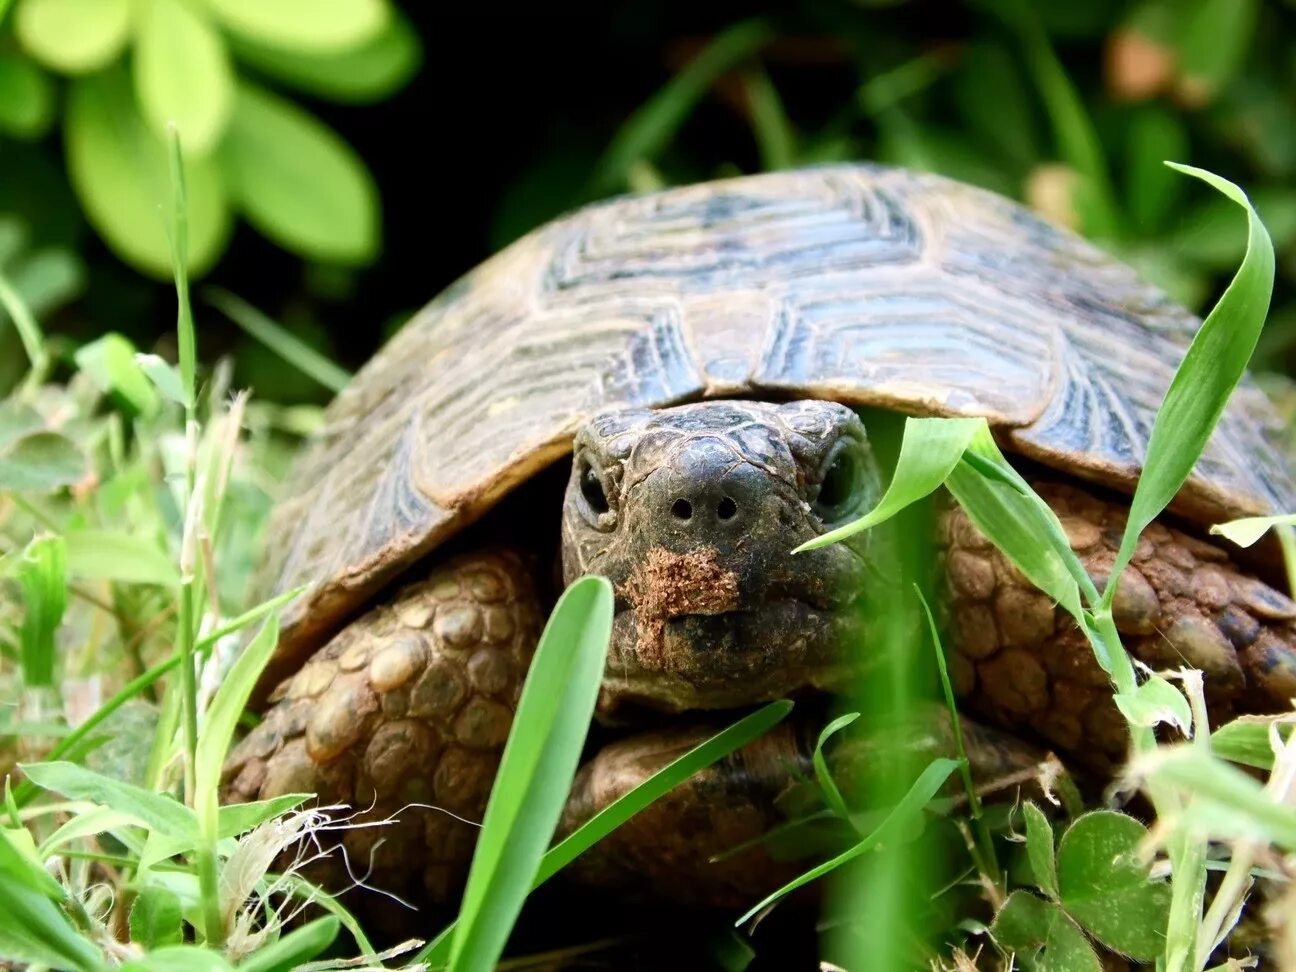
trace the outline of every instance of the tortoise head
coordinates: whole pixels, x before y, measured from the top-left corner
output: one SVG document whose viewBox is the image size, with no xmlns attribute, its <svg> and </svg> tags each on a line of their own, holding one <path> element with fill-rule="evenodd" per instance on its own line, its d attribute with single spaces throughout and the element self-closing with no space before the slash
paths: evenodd
<svg viewBox="0 0 1296 972">
<path fill-rule="evenodd" d="M 622 410 L 597 414 L 579 431 L 564 504 L 562 548 L 565 581 L 591 572 L 609 577 L 617 593 L 617 609 L 600 707 L 607 714 L 626 701 L 670 711 L 748 705 L 810 687 L 825 688 L 840 680 L 843 653 L 862 637 L 862 599 L 869 574 L 866 533 L 829 547 L 794 555 L 793 548 L 861 515 L 879 496 L 879 473 L 861 422 L 852 410 L 832 402 L 801 401 L 779 404 L 743 401 L 714 401 L 657 410 Z"/>
</svg>

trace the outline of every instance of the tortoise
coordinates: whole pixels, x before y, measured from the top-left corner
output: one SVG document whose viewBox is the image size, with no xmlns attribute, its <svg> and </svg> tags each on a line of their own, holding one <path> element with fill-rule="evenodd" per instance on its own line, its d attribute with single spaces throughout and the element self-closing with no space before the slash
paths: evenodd
<svg viewBox="0 0 1296 972">
<path fill-rule="evenodd" d="M 284 612 L 279 647 L 257 694 L 266 715 L 229 757 L 224 793 L 241 801 L 306 790 L 393 826 L 348 832 L 343 845 L 389 891 L 423 901 L 447 901 L 459 890 L 540 624 L 561 585 L 590 572 L 610 578 L 618 596 L 599 714 L 607 739 L 580 770 L 563 823 L 570 828 L 701 738 L 720 714 L 784 696 L 822 696 L 851 675 L 870 642 L 861 599 L 882 582 L 871 534 L 793 557 L 792 548 L 860 515 L 879 497 L 883 481 L 867 418 L 890 415 L 981 416 L 1059 516 L 1071 544 L 1095 578 L 1110 568 L 1157 406 L 1199 321 L 1111 256 L 1005 198 L 934 175 L 859 163 L 728 179 L 593 204 L 531 232 L 452 285 L 399 332 L 329 407 L 323 430 L 298 460 L 270 522 L 260 585 L 268 595 L 308 586 Z M 1296 605 L 1278 590 L 1271 565 L 1245 560 L 1206 538 L 1208 523 L 1293 508 L 1293 479 L 1274 435 L 1281 423 L 1249 378 L 1232 398 L 1196 469 L 1165 516 L 1147 529 L 1116 593 L 1115 620 L 1132 652 L 1150 665 L 1201 668 L 1214 714 L 1281 709 L 1296 695 Z M 953 683 L 990 762 L 1014 739 L 1092 764 L 1120 760 L 1128 741 L 1105 678 L 1073 623 L 998 553 L 953 503 L 945 503 L 936 528 Z M 808 758 L 805 730 L 788 724 L 678 789 L 605 841 L 587 879 L 702 901 L 746 901 L 778 869 L 758 847 L 716 865 L 708 857 L 760 833 L 778 819 L 778 797 Z"/>
</svg>

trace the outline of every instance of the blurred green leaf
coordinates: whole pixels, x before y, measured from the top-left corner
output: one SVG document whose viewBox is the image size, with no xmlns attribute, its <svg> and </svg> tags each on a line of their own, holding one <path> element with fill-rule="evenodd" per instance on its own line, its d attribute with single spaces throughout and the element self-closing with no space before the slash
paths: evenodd
<svg viewBox="0 0 1296 972">
<path fill-rule="evenodd" d="M 155 354 L 137 353 L 135 357 L 136 362 L 158 391 L 170 401 L 183 405 L 185 401 L 185 393 L 182 379 L 177 369 Z"/>
<path fill-rule="evenodd" d="M 1082 815 L 1065 832 L 1058 846 L 1057 871 L 1061 903 L 1070 915 L 1107 947 L 1143 962 L 1152 962 L 1164 948 L 1171 891 L 1167 881 L 1149 879 L 1149 866 L 1138 859 L 1140 843 L 1147 837 L 1146 828 L 1134 818 L 1114 811 L 1096 811 Z"/>
<path fill-rule="evenodd" d="M 0 491 L 48 493 L 78 483 L 85 477 L 87 470 L 86 460 L 80 449 L 70 440 L 55 432 L 38 432 L 18 440 L 0 452 Z"/>
<path fill-rule="evenodd" d="M 140 890 L 130 910 L 129 925 L 131 941 L 139 944 L 151 951 L 160 947 L 178 944 L 183 942 L 182 914 L 180 901 L 173 892 L 163 886 L 148 884 Z"/>
<path fill-rule="evenodd" d="M 1248 51 L 1251 47 L 1259 10 L 1258 0 L 1189 0 L 1176 6 L 1176 41 L 1180 96 L 1195 104 L 1210 101 L 1244 64 Z"/>
<path fill-rule="evenodd" d="M 1287 714 L 1275 716 L 1243 715 L 1213 731 L 1210 740 L 1211 751 L 1218 756 L 1235 762 L 1269 771 L 1274 767 L 1275 759 L 1273 741 L 1275 734 L 1280 742 L 1290 738 L 1292 727 L 1290 722 L 1280 723 L 1276 720 L 1287 718 Z"/>
<path fill-rule="evenodd" d="M 23 46 L 38 60 L 51 69 L 72 74 L 98 70 L 113 61 L 124 47 L 130 30 L 131 0 L 19 0 L 15 13 L 15 32 Z"/>
<path fill-rule="evenodd" d="M 972 44 L 963 52 L 957 73 L 952 80 L 952 91 L 955 105 L 972 131 L 1021 171 L 1040 160 L 1039 138 L 1029 95 L 1030 88 L 1012 55 L 1000 43 L 978 42 Z"/>
<path fill-rule="evenodd" d="M 109 333 L 77 350 L 75 357 L 78 366 L 103 392 L 115 395 L 137 415 L 152 416 L 160 406 L 157 392 L 136 361 L 134 347 L 127 339 L 116 333 Z"/>
<path fill-rule="evenodd" d="M 1180 219 L 1178 228 L 1163 246 L 1185 260 L 1217 272 L 1231 270 L 1237 266 L 1239 252 L 1245 249 L 1247 238 L 1247 227 L 1237 219 L 1236 205 L 1229 199 L 1216 196 L 1188 209 Z M 1296 240 L 1296 190 L 1278 186 L 1262 186 L 1250 194 L 1252 203 L 1277 249 L 1289 248 Z"/>
<path fill-rule="evenodd" d="M 773 36 L 772 30 L 761 20 L 745 20 L 729 27 L 718 35 L 659 91 L 633 113 L 618 130 L 595 167 L 592 180 L 592 191 L 596 196 L 624 190 L 632 168 L 641 161 L 653 161 L 670 140 L 715 80 L 760 50 Z"/>
<path fill-rule="evenodd" d="M 7 874 L 0 873 L 0 899 L 5 903 L 0 912 L 0 957 L 18 963 L 21 968 L 28 964 L 44 965 L 54 969 L 71 969 L 80 972 L 95 972 L 108 967 L 91 943 L 84 938 L 54 904 L 36 891 Z"/>
<path fill-rule="evenodd" d="M 133 74 L 136 94 L 144 116 L 159 139 L 166 139 L 169 123 L 177 127 L 187 158 L 203 158 L 220 140 L 233 108 L 233 74 L 222 37 L 200 12 L 202 8 L 184 0 L 150 0 L 141 10 L 135 43 Z"/>
<path fill-rule="evenodd" d="M 238 90 L 235 112 L 219 156 L 232 198 L 250 222 L 268 237 L 288 249 L 306 257 L 348 263 L 366 263 L 376 255 L 379 245 L 379 210 L 377 188 L 362 161 L 339 136 L 301 108 L 250 85 L 242 84 Z"/>
<path fill-rule="evenodd" d="M 67 552 L 64 538 L 57 536 L 46 535 L 35 538 L 27 545 L 17 566 L 17 576 L 23 591 L 24 613 L 21 635 L 23 679 L 26 687 L 52 686 L 54 682 L 57 632 L 63 621 L 67 603 Z"/>
<path fill-rule="evenodd" d="M 382 0 L 276 0 L 272 4 L 260 0 L 206 0 L 213 13 L 231 30 L 270 45 L 300 51 L 336 51 L 350 48 L 370 40 L 385 27 L 391 15 L 390 7 Z"/>
<path fill-rule="evenodd" d="M 1175 208 L 1184 183 L 1164 162 L 1183 158 L 1189 155 L 1188 136 L 1184 123 L 1177 114 L 1158 106 L 1146 106 L 1135 111 L 1130 117 L 1126 148 L 1125 191 L 1126 207 L 1134 224 L 1141 232 L 1152 233 L 1160 227 Z"/>
<path fill-rule="evenodd" d="M 796 136 L 777 90 L 764 70 L 752 70 L 744 74 L 743 83 L 747 99 L 753 132 L 756 136 L 763 170 L 770 171 L 789 168 L 796 164 Z"/>
<path fill-rule="evenodd" d="M 221 288 L 208 288 L 204 295 L 207 301 L 216 307 L 253 337 L 272 350 L 282 359 L 336 394 L 342 390 L 351 379 L 351 375 L 291 332 L 237 296 Z"/>
<path fill-rule="evenodd" d="M 491 968 L 499 956 L 533 882 L 567 796 L 594 709 L 611 632 L 613 605 L 612 585 L 604 578 L 588 574 L 568 587 L 559 600 L 542 635 L 525 682 L 484 817 L 450 950 L 449 968 L 454 972 Z"/>
<path fill-rule="evenodd" d="M 44 419 L 34 408 L 13 398 L 0 399 L 0 454 L 12 443 L 44 428 Z"/>
<path fill-rule="evenodd" d="M 1101 972 L 1102 965 L 1080 929 L 1058 905 L 1042 900 L 1029 892 L 1020 890 L 1013 892 L 997 914 L 989 930 L 996 943 L 1026 960 L 1035 972 Z"/>
<path fill-rule="evenodd" d="M 63 124 L 71 181 L 91 223 L 118 255 L 146 273 L 165 279 L 171 278 L 170 245 L 160 206 L 166 197 L 168 162 L 164 143 L 154 135 L 137 112 L 125 74 L 117 70 L 75 81 L 71 88 Z M 189 267 L 196 273 L 210 267 L 225 247 L 231 222 L 222 179 L 212 160 L 186 160 L 186 179 L 188 187 Z"/>
<path fill-rule="evenodd" d="M 46 871 L 30 831 L 21 827 L 0 828 L 0 874 L 44 895 L 52 901 L 60 902 L 67 899 L 66 889 Z"/>
<path fill-rule="evenodd" d="M 158 546 L 156 540 L 141 535 L 112 530 L 82 528 L 69 531 L 66 536 L 69 573 L 77 577 L 132 583 L 156 584 L 174 588 L 179 582 L 179 572 L 172 557 Z"/>
<path fill-rule="evenodd" d="M 275 941 L 262 946 L 242 961 L 238 967 L 241 972 L 289 972 L 317 956 L 332 944 L 340 928 L 340 923 L 337 917 L 329 915 L 317 919 L 292 931 Z"/>
<path fill-rule="evenodd" d="M 420 38 L 403 12 L 394 8 L 386 27 L 379 33 L 359 45 L 335 52 L 319 52 L 296 50 L 262 43 L 237 35 L 231 39 L 231 47 L 237 58 L 276 80 L 325 99 L 350 104 L 369 104 L 387 97 L 405 85 L 419 69 L 423 55 Z"/>
<path fill-rule="evenodd" d="M 53 85 L 35 64 L 28 60 L 8 53 L 0 53 L 0 133 L 24 139 L 37 139 L 44 135 L 53 121 L 55 106 Z"/>
<path fill-rule="evenodd" d="M 231 972 L 233 966 L 219 953 L 206 947 L 195 945 L 173 945 L 160 948 L 139 959 L 125 963 L 120 966 L 121 972 Z"/>
</svg>

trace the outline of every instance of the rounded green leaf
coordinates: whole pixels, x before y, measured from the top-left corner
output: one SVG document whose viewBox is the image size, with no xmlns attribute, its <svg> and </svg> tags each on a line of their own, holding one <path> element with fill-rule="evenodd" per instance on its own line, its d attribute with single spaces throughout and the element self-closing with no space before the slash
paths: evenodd
<svg viewBox="0 0 1296 972">
<path fill-rule="evenodd" d="M 989 933 L 1002 948 L 1020 957 L 1028 957 L 1030 963 L 1023 966 L 1039 972 L 1100 972 L 1102 965 L 1080 929 L 1057 905 L 1043 900 L 1028 892 L 1019 890 L 1012 893 L 998 913 Z"/>
<path fill-rule="evenodd" d="M 0 454 L 0 491 L 31 492 L 45 493 L 76 484 L 83 479 L 87 471 L 86 459 L 78 447 L 68 439 L 54 432 L 38 432 L 19 440 Z"/>
<path fill-rule="evenodd" d="M 236 205 L 259 231 L 285 248 L 309 258 L 352 264 L 367 262 L 377 253 L 379 238 L 379 205 L 376 185 L 360 158 L 337 134 L 299 107 L 257 88 L 245 84 L 239 86 L 234 115 L 219 155 L 227 186 Z"/>
<path fill-rule="evenodd" d="M 209 7 L 229 29 L 264 43 L 294 50 L 319 51 L 336 51 L 361 44 L 378 34 L 392 15 L 385 0 L 216 0 L 207 0 Z"/>
<path fill-rule="evenodd" d="M 111 63 L 118 55 L 126 42 L 130 27 L 130 0 L 21 0 L 15 13 L 15 31 L 22 45 L 39 61 L 50 68 L 67 73 L 82 73 L 97 70 Z"/>
<path fill-rule="evenodd" d="M 323 98 L 342 103 L 365 104 L 384 99 L 405 85 L 416 72 L 422 61 L 422 49 L 418 34 L 404 15 L 395 10 L 384 30 L 360 45 L 341 51 L 291 51 L 236 35 L 231 36 L 231 47 L 236 57 L 276 80 Z"/>
<path fill-rule="evenodd" d="M 0 54 L 0 132 L 20 138 L 35 139 L 44 135 L 54 116 L 53 88 L 47 76 L 29 59 L 10 54 Z"/>
<path fill-rule="evenodd" d="M 1105 946 L 1141 961 L 1151 962 L 1164 948 L 1171 894 L 1168 882 L 1149 880 L 1149 868 L 1137 858 L 1137 849 L 1148 833 L 1141 823 L 1130 816 L 1114 811 L 1095 811 L 1079 817 L 1064 834 L 1058 848 L 1057 871 L 1061 903 L 1068 913 Z"/>
<path fill-rule="evenodd" d="M 64 119 L 69 176 L 90 222 L 118 256 L 140 269 L 165 280 L 171 277 L 170 252 L 163 210 L 170 196 L 166 148 L 137 113 L 124 72 L 115 71 L 73 82 Z M 230 229 L 230 215 L 219 171 L 211 160 L 189 159 L 185 165 L 188 204 L 189 268 L 196 273 L 209 268 L 224 249 Z"/>
<path fill-rule="evenodd" d="M 159 138 L 166 138 L 168 123 L 176 124 L 184 151 L 190 157 L 205 155 L 218 143 L 228 121 L 233 104 L 233 77 L 224 43 L 218 32 L 188 3 L 178 0 L 151 0 L 142 10 L 134 51 L 134 86 L 144 115 Z"/>
</svg>

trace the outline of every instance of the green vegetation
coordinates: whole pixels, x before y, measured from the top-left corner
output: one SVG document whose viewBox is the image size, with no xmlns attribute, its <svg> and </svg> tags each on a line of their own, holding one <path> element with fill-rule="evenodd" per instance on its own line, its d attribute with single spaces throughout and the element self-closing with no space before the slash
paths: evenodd
<svg viewBox="0 0 1296 972">
<path fill-rule="evenodd" d="M 300 796 L 220 808 L 217 777 L 253 684 L 276 642 L 276 612 L 295 592 L 261 605 L 250 601 L 259 532 L 294 440 L 319 424 L 316 408 L 234 392 L 231 362 L 206 357 L 189 303 L 189 276 L 216 266 L 236 211 L 279 246 L 326 265 L 365 263 L 378 252 L 377 198 L 370 175 L 343 142 L 302 110 L 235 75 L 234 63 L 288 87 L 347 102 L 379 100 L 407 81 L 419 61 L 417 36 L 402 14 L 379 0 L 334 3 L 328 16 L 237 0 L 150 0 L 129 10 L 125 0 L 0 0 L 0 137 L 43 140 L 60 117 L 52 72 L 67 76 L 60 120 L 69 176 L 88 221 L 123 260 L 174 281 L 176 328 L 156 349 L 105 327 L 77 342 L 39 325 L 80 293 L 93 250 L 76 250 L 5 206 L 28 155 L 0 156 L 0 341 L 18 352 L 0 361 L 0 566 L 0 767 L 8 776 L 0 824 L 0 959 L 59 969 L 279 969 L 409 965 L 481 970 L 497 961 L 529 893 L 672 786 L 764 733 L 790 712 L 788 701 L 762 708 L 678 759 L 551 848 L 554 826 L 586 736 L 611 619 L 606 583 L 576 584 L 556 607 L 537 654 L 487 813 L 460 915 L 424 945 L 381 954 L 346 909 L 278 857 L 328 822 Z M 1249 359 L 1280 369 L 1296 329 L 1288 292 L 1296 234 L 1296 147 L 1281 123 L 1291 95 L 1273 76 L 1291 70 L 1273 25 L 1286 15 L 1254 0 L 1190 0 L 1187 16 L 1156 0 L 1119 14 L 1098 2 L 1038 13 L 1022 2 L 977 3 L 957 49 L 930 48 L 908 23 L 877 9 L 870 35 L 853 16 L 827 17 L 857 77 L 848 100 L 806 122 L 782 95 L 784 24 L 744 20 L 724 30 L 609 137 L 603 156 L 518 217 L 506 211 L 495 228 L 504 239 L 585 198 L 733 171 L 689 125 L 717 90 L 736 91 L 757 161 L 766 169 L 864 156 L 932 168 L 1018 196 L 1095 238 L 1198 307 L 1245 248 L 1245 258 L 1191 347 L 1159 414 L 1119 563 L 1185 479 Z M 1155 811 L 1150 829 L 1128 814 L 1080 805 L 1064 777 L 1038 776 L 1060 799 L 984 804 L 973 790 L 946 676 L 957 758 L 905 755 L 880 769 L 872 805 L 838 776 L 835 745 L 876 716 L 891 687 L 865 686 L 823 730 L 797 818 L 770 843 L 806 859 L 804 874 L 698 947 L 723 968 L 744 968 L 761 950 L 757 923 L 794 886 L 826 882 L 824 956 L 848 968 L 906 968 L 975 955 L 1024 968 L 1092 970 L 1106 950 L 1169 970 L 1209 969 L 1258 880 L 1273 879 L 1276 948 L 1290 959 L 1296 948 L 1286 861 L 1296 850 L 1296 817 L 1286 792 L 1296 759 L 1286 717 L 1209 725 L 1198 672 L 1141 672 L 1122 647 L 1110 614 L 1119 565 L 1099 591 L 1075 559 L 1054 516 L 999 451 L 980 420 L 908 420 L 892 480 L 877 509 L 849 529 L 885 529 L 938 489 L 948 489 L 989 537 L 1084 629 L 1131 731 L 1132 755 L 1122 784 Z M 211 288 L 202 297 L 311 381 L 336 391 L 348 374 L 311 343 L 319 328 L 283 326 L 228 291 Z M 1219 191 L 1201 202 L 1161 159 L 1210 157 L 1219 145 L 1252 192 L 1198 169 L 1176 167 Z M 1291 550 L 1289 517 L 1220 524 L 1218 532 L 1243 545 L 1278 527 Z M 1106 48 L 1107 77 L 1074 81 L 1062 52 Z M 173 204 L 152 233 L 148 226 L 171 185 Z M 1184 741 L 1157 744 L 1158 727 L 1176 729 Z M 555 170 L 540 158 L 518 183 Z M 193 70 L 203 83 L 178 85 L 175 72 Z M 890 714 L 902 725 L 909 685 Z M 914 860 L 944 862 L 915 877 Z M 916 593 L 896 613 L 925 609 Z M 574 947 L 603 937 L 587 927 Z"/>
</svg>

